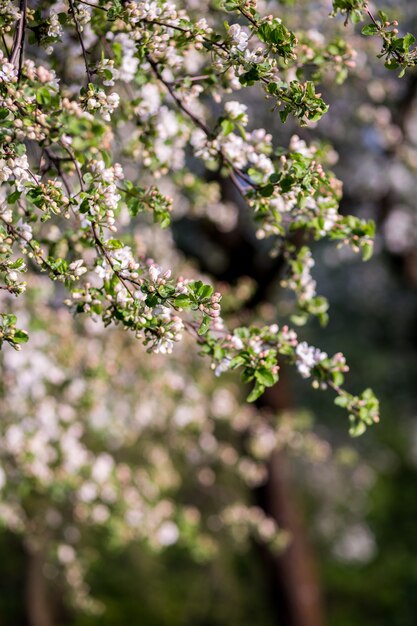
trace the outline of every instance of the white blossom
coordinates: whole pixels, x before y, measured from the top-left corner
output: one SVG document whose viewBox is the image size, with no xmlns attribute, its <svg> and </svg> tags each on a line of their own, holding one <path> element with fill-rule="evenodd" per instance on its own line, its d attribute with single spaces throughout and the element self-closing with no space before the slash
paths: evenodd
<svg viewBox="0 0 417 626">
<path fill-rule="evenodd" d="M 305 342 L 302 342 L 297 345 L 295 352 L 296 352 L 296 361 L 297 369 L 304 378 L 308 378 L 311 374 L 311 370 L 322 361 L 327 358 L 327 354 L 314 347 L 310 346 Z"/>
<path fill-rule="evenodd" d="M 228 35 L 233 43 L 234 43 L 237 49 L 242 52 L 245 51 L 248 45 L 249 36 L 242 28 L 239 24 L 233 24 L 228 30 Z"/>
</svg>

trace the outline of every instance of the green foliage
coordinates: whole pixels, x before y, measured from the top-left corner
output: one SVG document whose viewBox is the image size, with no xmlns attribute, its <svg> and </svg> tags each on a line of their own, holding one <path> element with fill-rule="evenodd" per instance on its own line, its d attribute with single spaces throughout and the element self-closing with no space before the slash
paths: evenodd
<svg viewBox="0 0 417 626">
<path fill-rule="evenodd" d="M 0 314 L 0 348 L 5 341 L 16 350 L 21 350 L 21 344 L 25 343 L 29 340 L 28 334 L 25 330 L 19 329 L 16 326 L 17 319 L 15 315 L 11 314 Z"/>
</svg>

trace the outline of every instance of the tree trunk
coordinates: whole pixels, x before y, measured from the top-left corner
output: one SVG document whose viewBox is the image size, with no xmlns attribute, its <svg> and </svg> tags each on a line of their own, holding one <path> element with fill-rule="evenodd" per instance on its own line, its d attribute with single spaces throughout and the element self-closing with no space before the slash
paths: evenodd
<svg viewBox="0 0 417 626">
<path fill-rule="evenodd" d="M 40 551 L 29 549 L 27 553 L 27 575 L 25 595 L 26 609 L 29 626 L 54 626 L 53 613 L 50 598 L 48 598 L 48 587 L 43 572 L 44 559 Z"/>
<path fill-rule="evenodd" d="M 274 559 L 274 572 L 275 584 L 282 587 L 279 611 L 283 626 L 323 626 L 323 614 L 319 583 L 313 555 L 308 539 L 301 512 L 297 503 L 291 479 L 289 464 L 283 453 L 275 452 L 272 457 L 269 466 L 269 479 L 265 489 L 266 500 L 265 505 L 266 512 L 274 518 L 282 529 L 288 530 L 291 536 L 291 542 L 282 554 Z"/>
<path fill-rule="evenodd" d="M 298 503 L 294 486 L 291 477 L 291 468 L 284 452 L 274 452 L 269 463 L 267 484 L 259 491 L 259 502 L 267 514 L 276 520 L 280 528 L 289 531 L 292 541 L 282 554 L 276 557 L 263 553 L 270 573 L 274 603 L 277 609 L 277 623 L 281 626 L 324 626 L 324 616 L 319 579 L 313 551 L 309 541 L 304 519 Z M 283 375 L 280 382 L 265 395 L 263 403 L 276 411 L 292 406 L 287 381 Z"/>
</svg>

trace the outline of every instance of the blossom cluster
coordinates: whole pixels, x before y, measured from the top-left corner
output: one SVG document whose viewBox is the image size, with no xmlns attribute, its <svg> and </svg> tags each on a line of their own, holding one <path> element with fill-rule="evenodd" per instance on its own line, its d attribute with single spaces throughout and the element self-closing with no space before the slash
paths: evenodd
<svg viewBox="0 0 417 626">
<path fill-rule="evenodd" d="M 78 98 L 61 86 L 55 72 L 31 59 L 15 64 L 3 58 L 4 78 L 0 94 L 4 123 L 1 171 L 7 209 L 2 210 L 6 259 L 12 259 L 16 247 L 53 279 L 63 282 L 72 291 L 66 303 L 77 312 L 89 314 L 94 319 L 123 325 L 155 352 L 170 353 L 186 331 L 194 333 L 209 354 L 217 341 L 217 353 L 225 352 L 215 371 L 227 370 L 234 357 L 228 354 L 221 338 L 228 333 L 220 314 L 220 295 L 202 281 L 174 277 L 145 255 L 137 256 L 129 222 L 145 209 L 150 209 L 156 222 L 169 226 L 172 198 L 158 189 L 138 183 L 128 160 L 123 166 L 113 158 L 118 139 L 130 134 L 129 154 L 140 158 L 143 173 L 163 174 L 184 169 L 188 148 L 210 169 L 217 168 L 230 179 L 254 215 L 258 237 L 275 236 L 274 254 L 285 253 L 292 276 L 284 283 L 297 293 L 298 315 L 317 315 L 325 323 L 328 305 L 318 295 L 309 271 L 314 262 L 309 249 L 292 250 L 282 244 L 290 231 L 308 229 L 316 239 L 324 237 L 348 242 L 368 258 L 372 250 L 373 223 L 338 214 L 340 184 L 326 168 L 326 152 L 294 136 L 287 150 L 274 147 L 272 135 L 262 128 L 249 131 L 249 107 L 239 101 L 227 99 L 215 124 L 209 123 L 207 107 L 202 100 L 206 76 L 223 75 L 217 96 L 212 81 L 208 89 L 219 103 L 226 92 L 258 81 L 269 95 L 282 104 L 281 121 L 291 112 L 302 122 L 317 120 L 326 110 L 312 83 L 278 78 L 296 58 L 297 37 L 277 18 L 260 16 L 255 9 L 229 4 L 227 10 L 234 11 L 246 22 L 228 25 L 224 33 L 218 35 L 205 19 L 196 20 L 170 2 L 136 4 L 132 2 L 119 6 L 77 6 L 66 13 L 51 9 L 42 31 L 58 45 L 66 28 L 75 28 L 86 73 L 87 86 L 80 86 Z M 256 393 L 278 379 L 278 361 L 264 347 L 246 368 L 248 380 L 257 379 Z M 17 296 L 25 287 L 15 274 L 25 268 L 25 259 L 4 262 L 6 289 Z M 103 35 L 106 54 L 94 65 L 88 57 L 87 23 L 97 42 Z M 40 160 L 30 164 L 22 140 L 40 144 Z M 119 90 L 123 83 L 133 91 L 127 102 L 120 98 Z M 203 74 L 195 81 L 186 75 L 190 64 Z M 280 357 L 293 359 L 294 353 L 281 350 Z M 42 228 L 45 220 L 52 224 L 47 232 Z M 204 49 L 211 51 L 212 59 L 204 58 Z M 28 23 L 36 17 L 29 11 Z M 132 122 L 138 128 L 131 134 Z"/>
</svg>

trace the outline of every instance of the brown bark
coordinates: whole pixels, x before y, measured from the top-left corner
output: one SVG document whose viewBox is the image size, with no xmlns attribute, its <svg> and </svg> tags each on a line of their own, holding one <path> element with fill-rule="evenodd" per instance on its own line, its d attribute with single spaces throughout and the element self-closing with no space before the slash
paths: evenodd
<svg viewBox="0 0 417 626">
<path fill-rule="evenodd" d="M 27 576 L 25 593 L 26 609 L 28 621 L 30 626 L 54 626 L 53 613 L 51 605 L 51 601 L 48 595 L 48 586 L 42 570 L 44 561 L 41 551 L 28 550 L 27 561 Z"/>
<path fill-rule="evenodd" d="M 277 623 L 283 626 L 321 626 L 325 623 L 319 578 L 314 553 L 308 535 L 302 511 L 298 501 L 291 474 L 291 465 L 284 452 L 273 452 L 269 465 L 268 481 L 260 493 L 260 502 L 267 514 L 274 518 L 280 527 L 290 532 L 291 542 L 280 556 L 263 555 L 268 562 L 273 585 L 273 592 L 277 613 Z M 265 396 L 264 404 L 277 411 L 288 408 L 292 405 L 287 382 L 283 375 L 280 384 L 270 390 Z"/>
<path fill-rule="evenodd" d="M 269 479 L 266 488 L 266 510 L 277 522 L 281 528 L 288 530 L 291 536 L 291 542 L 282 555 L 274 559 L 275 578 L 276 584 L 282 586 L 281 598 L 280 623 L 286 626 L 323 626 L 324 620 L 320 589 L 314 557 L 307 535 L 303 518 L 294 493 L 289 464 L 283 453 L 274 453 L 269 464 Z"/>
</svg>

